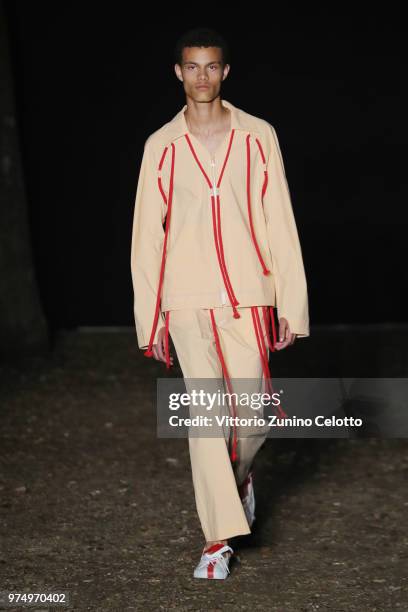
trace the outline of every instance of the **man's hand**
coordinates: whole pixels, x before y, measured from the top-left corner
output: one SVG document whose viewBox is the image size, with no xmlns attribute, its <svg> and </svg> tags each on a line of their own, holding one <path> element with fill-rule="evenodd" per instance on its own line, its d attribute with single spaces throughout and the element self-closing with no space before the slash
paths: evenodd
<svg viewBox="0 0 408 612">
<path fill-rule="evenodd" d="M 293 344 L 296 338 L 296 334 L 290 332 L 289 322 L 282 316 L 279 320 L 279 341 L 275 343 L 276 350 L 281 350 L 286 347 Z"/>
<path fill-rule="evenodd" d="M 153 355 L 155 359 L 161 361 L 166 362 L 165 347 L 165 325 L 158 331 L 158 343 L 153 345 L 152 348 Z M 173 365 L 173 357 L 170 353 L 170 364 Z"/>
</svg>

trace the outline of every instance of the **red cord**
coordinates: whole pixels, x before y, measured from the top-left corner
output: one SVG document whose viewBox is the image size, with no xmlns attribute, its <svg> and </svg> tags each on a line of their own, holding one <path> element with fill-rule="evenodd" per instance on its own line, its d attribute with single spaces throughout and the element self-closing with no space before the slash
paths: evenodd
<svg viewBox="0 0 408 612">
<path fill-rule="evenodd" d="M 233 441 L 231 455 L 231 462 L 237 461 L 238 457 L 237 452 L 237 436 L 235 420 L 236 416 L 236 411 L 235 400 L 228 371 L 222 352 L 217 329 L 214 316 L 213 309 L 210 309 L 211 320 L 215 339 L 217 352 L 220 360 L 223 373 L 225 378 L 227 382 L 228 390 L 231 395 L 233 407 L 233 415 L 234 419 L 233 428 Z"/>
<path fill-rule="evenodd" d="M 253 225 L 252 215 L 251 210 L 251 205 L 250 182 L 250 134 L 248 134 L 246 139 L 247 161 L 247 193 L 248 213 L 251 233 L 254 245 L 259 259 L 262 266 L 264 275 L 270 275 L 270 270 L 266 266 L 263 259 L 257 242 Z"/>
<path fill-rule="evenodd" d="M 147 357 L 152 357 L 153 355 L 152 347 L 159 317 L 161 297 L 161 292 L 164 275 L 166 256 L 166 251 L 167 241 L 170 225 L 173 194 L 174 173 L 175 155 L 175 146 L 171 142 L 172 150 L 171 171 L 170 178 L 169 193 L 168 206 L 166 218 L 165 234 L 162 253 L 161 265 L 159 283 L 157 294 L 155 312 L 148 348 L 143 354 Z M 165 150 L 162 156 L 160 164 L 164 160 Z"/>
</svg>

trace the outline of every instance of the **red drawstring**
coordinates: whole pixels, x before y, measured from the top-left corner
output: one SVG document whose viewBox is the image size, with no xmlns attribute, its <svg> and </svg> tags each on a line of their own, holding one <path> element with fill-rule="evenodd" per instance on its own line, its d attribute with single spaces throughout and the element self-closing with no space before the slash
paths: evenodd
<svg viewBox="0 0 408 612">
<path fill-rule="evenodd" d="M 270 324 L 269 317 L 269 311 L 268 306 L 262 306 L 263 317 L 265 328 L 267 331 L 267 338 L 268 346 L 271 351 L 275 351 L 275 349 L 274 345 L 272 345 L 269 332 L 269 322 Z"/>
<path fill-rule="evenodd" d="M 223 266 L 225 271 L 225 275 L 227 282 L 229 286 L 230 292 L 234 306 L 238 305 L 239 303 L 233 291 L 232 287 L 227 271 L 223 247 L 221 229 L 220 199 L 218 194 L 217 197 L 217 214 L 218 232 L 219 250 L 221 257 Z M 214 202 L 214 199 L 212 195 L 212 202 Z M 234 317 L 236 311 L 234 309 Z"/>
<path fill-rule="evenodd" d="M 212 209 L 213 229 L 215 245 L 220 267 L 223 277 L 225 286 L 232 306 L 234 311 L 234 318 L 239 318 L 235 315 L 237 314 L 236 306 L 239 302 L 236 300 L 235 296 L 231 294 L 231 287 L 229 279 L 226 274 L 220 252 L 220 248 L 218 243 L 217 234 L 216 216 L 214 202 L 214 198 L 215 197 L 211 196 L 212 205 Z"/>
<path fill-rule="evenodd" d="M 166 365 L 166 369 L 170 369 L 170 365 L 169 344 L 169 325 L 170 311 L 166 311 L 165 320 L 165 345 Z"/>
<path fill-rule="evenodd" d="M 217 209 L 218 235 L 220 247 L 220 252 L 226 276 L 226 278 L 230 288 L 230 292 L 233 302 L 233 306 L 240 305 L 233 291 L 232 287 L 227 271 L 225 260 L 222 240 L 221 227 L 220 200 L 219 189 L 226 165 L 229 156 L 235 130 L 232 130 L 231 136 L 225 159 L 224 160 L 220 175 L 217 184 Z M 239 314 L 235 308 L 233 308 L 234 314 L 234 318 L 240 318 Z"/>
<path fill-rule="evenodd" d="M 255 305 L 251 309 L 253 322 L 259 350 L 267 388 L 270 395 L 274 392 L 272 387 L 270 369 L 269 371 L 268 357 L 263 335 L 262 327 L 260 321 L 258 309 Z M 280 403 L 277 408 L 278 416 L 283 418 L 288 416 L 283 410 Z"/>
<path fill-rule="evenodd" d="M 256 138 L 256 141 L 258 145 L 262 159 L 263 164 L 265 165 L 264 174 L 265 175 L 264 182 L 261 195 L 262 203 L 263 205 L 263 198 L 267 187 L 268 181 L 268 173 L 266 167 L 266 161 L 264 153 L 260 142 L 258 138 Z"/>
<path fill-rule="evenodd" d="M 276 351 L 275 346 L 277 339 L 275 324 L 274 314 L 273 307 L 271 306 L 269 307 L 272 324 L 273 338 L 273 351 Z"/>
<path fill-rule="evenodd" d="M 236 130 L 232 129 L 228 148 L 220 175 L 215 188 L 216 192 L 217 210 L 216 215 L 214 196 L 214 188 L 195 151 L 188 134 L 186 132 L 185 136 L 194 157 L 206 180 L 212 193 L 211 195 L 213 226 L 214 238 L 216 250 L 220 268 L 229 299 L 233 309 L 234 314 L 234 318 L 240 318 L 240 315 L 236 307 L 239 303 L 234 293 L 228 273 L 225 260 L 222 241 L 221 228 L 220 203 L 219 189 L 225 168 L 230 152 L 235 131 Z M 217 215 L 218 213 L 218 230 L 217 227 Z"/>
<path fill-rule="evenodd" d="M 227 383 L 229 393 L 231 394 L 233 406 L 233 415 L 234 419 L 233 426 L 233 441 L 231 455 L 231 461 L 233 462 L 237 460 L 237 437 L 236 426 L 235 422 L 236 414 L 235 400 L 227 367 L 223 356 L 221 348 L 217 329 L 214 317 L 213 309 L 210 309 L 211 318 L 212 324 L 216 345 L 217 352 L 220 360 L 223 373 Z"/>
<path fill-rule="evenodd" d="M 273 307 L 271 306 L 262 306 L 265 325 L 267 332 L 267 338 L 269 349 L 273 352 L 277 351 L 275 346 L 277 339 L 276 334 L 274 314 Z M 270 334 L 270 322 L 272 322 L 272 326 L 273 342 L 271 341 Z"/>
<path fill-rule="evenodd" d="M 166 146 L 163 152 L 159 165 L 158 172 L 159 170 L 158 179 L 158 185 L 164 201 L 167 206 L 167 199 L 164 191 L 162 187 L 161 174 L 160 174 L 168 148 L 168 146 Z"/>
<path fill-rule="evenodd" d="M 268 365 L 266 362 L 264 352 L 263 353 L 260 337 L 263 339 L 262 329 L 260 332 L 258 326 L 259 314 L 256 306 L 252 306 L 251 311 L 253 322 L 255 332 L 262 365 L 263 372 L 266 379 L 270 377 L 268 369 Z M 258 314 L 258 319 L 256 318 Z"/>
<path fill-rule="evenodd" d="M 248 213 L 250 225 L 251 233 L 255 248 L 259 259 L 262 266 L 264 275 L 270 275 L 270 270 L 266 266 L 263 260 L 256 238 L 253 226 L 251 207 L 250 182 L 250 134 L 248 134 L 246 138 L 247 162 L 247 191 Z M 261 151 L 262 158 L 264 159 L 263 153 L 262 149 L 258 140 L 257 141 Z M 263 196 L 264 191 L 263 189 L 262 196 Z"/>
<path fill-rule="evenodd" d="M 153 353 L 152 349 L 154 337 L 156 330 L 160 311 L 161 293 L 162 285 L 164 276 L 164 272 L 166 257 L 166 251 L 167 241 L 170 225 L 173 191 L 174 168 L 175 158 L 175 146 L 171 142 L 172 152 L 171 169 L 169 191 L 169 195 L 166 219 L 165 234 L 163 247 L 159 283 L 157 294 L 155 312 L 150 338 L 148 347 L 144 354 L 147 357 L 152 357 Z M 159 171 L 161 171 L 162 164 L 167 150 L 167 146 L 164 151 L 160 162 Z M 164 197 L 165 203 L 167 204 L 165 196 L 161 187 L 161 180 L 159 176 L 159 187 Z"/>
</svg>

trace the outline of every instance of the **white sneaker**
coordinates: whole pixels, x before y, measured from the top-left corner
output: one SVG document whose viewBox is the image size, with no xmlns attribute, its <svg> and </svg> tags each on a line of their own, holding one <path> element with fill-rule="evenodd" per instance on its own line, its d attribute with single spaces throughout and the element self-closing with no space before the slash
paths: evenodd
<svg viewBox="0 0 408 612">
<path fill-rule="evenodd" d="M 239 492 L 240 496 L 246 516 L 249 526 L 251 527 L 255 519 L 255 499 L 253 481 L 253 474 L 250 470 L 246 479 L 239 488 Z"/>
<path fill-rule="evenodd" d="M 228 567 L 231 555 L 233 554 L 233 549 L 229 546 L 221 543 L 217 543 L 207 549 L 207 551 L 203 553 L 199 562 L 194 571 L 194 578 L 221 579 L 225 579 L 228 575 L 230 571 Z M 226 552 L 232 553 L 224 557 L 223 553 Z"/>
</svg>

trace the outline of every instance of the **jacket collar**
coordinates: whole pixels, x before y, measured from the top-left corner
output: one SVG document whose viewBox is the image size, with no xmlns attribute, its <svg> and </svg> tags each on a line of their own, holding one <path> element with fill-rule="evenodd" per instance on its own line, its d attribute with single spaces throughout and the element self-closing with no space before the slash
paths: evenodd
<svg viewBox="0 0 408 612">
<path fill-rule="evenodd" d="M 231 110 L 231 129 L 244 131 L 254 133 L 252 132 L 261 133 L 255 117 L 236 107 L 231 103 L 225 99 L 221 99 L 222 105 Z M 168 141 L 172 141 L 190 132 L 186 121 L 184 112 L 188 108 L 186 103 L 181 110 L 167 123 L 166 138 Z"/>
</svg>

